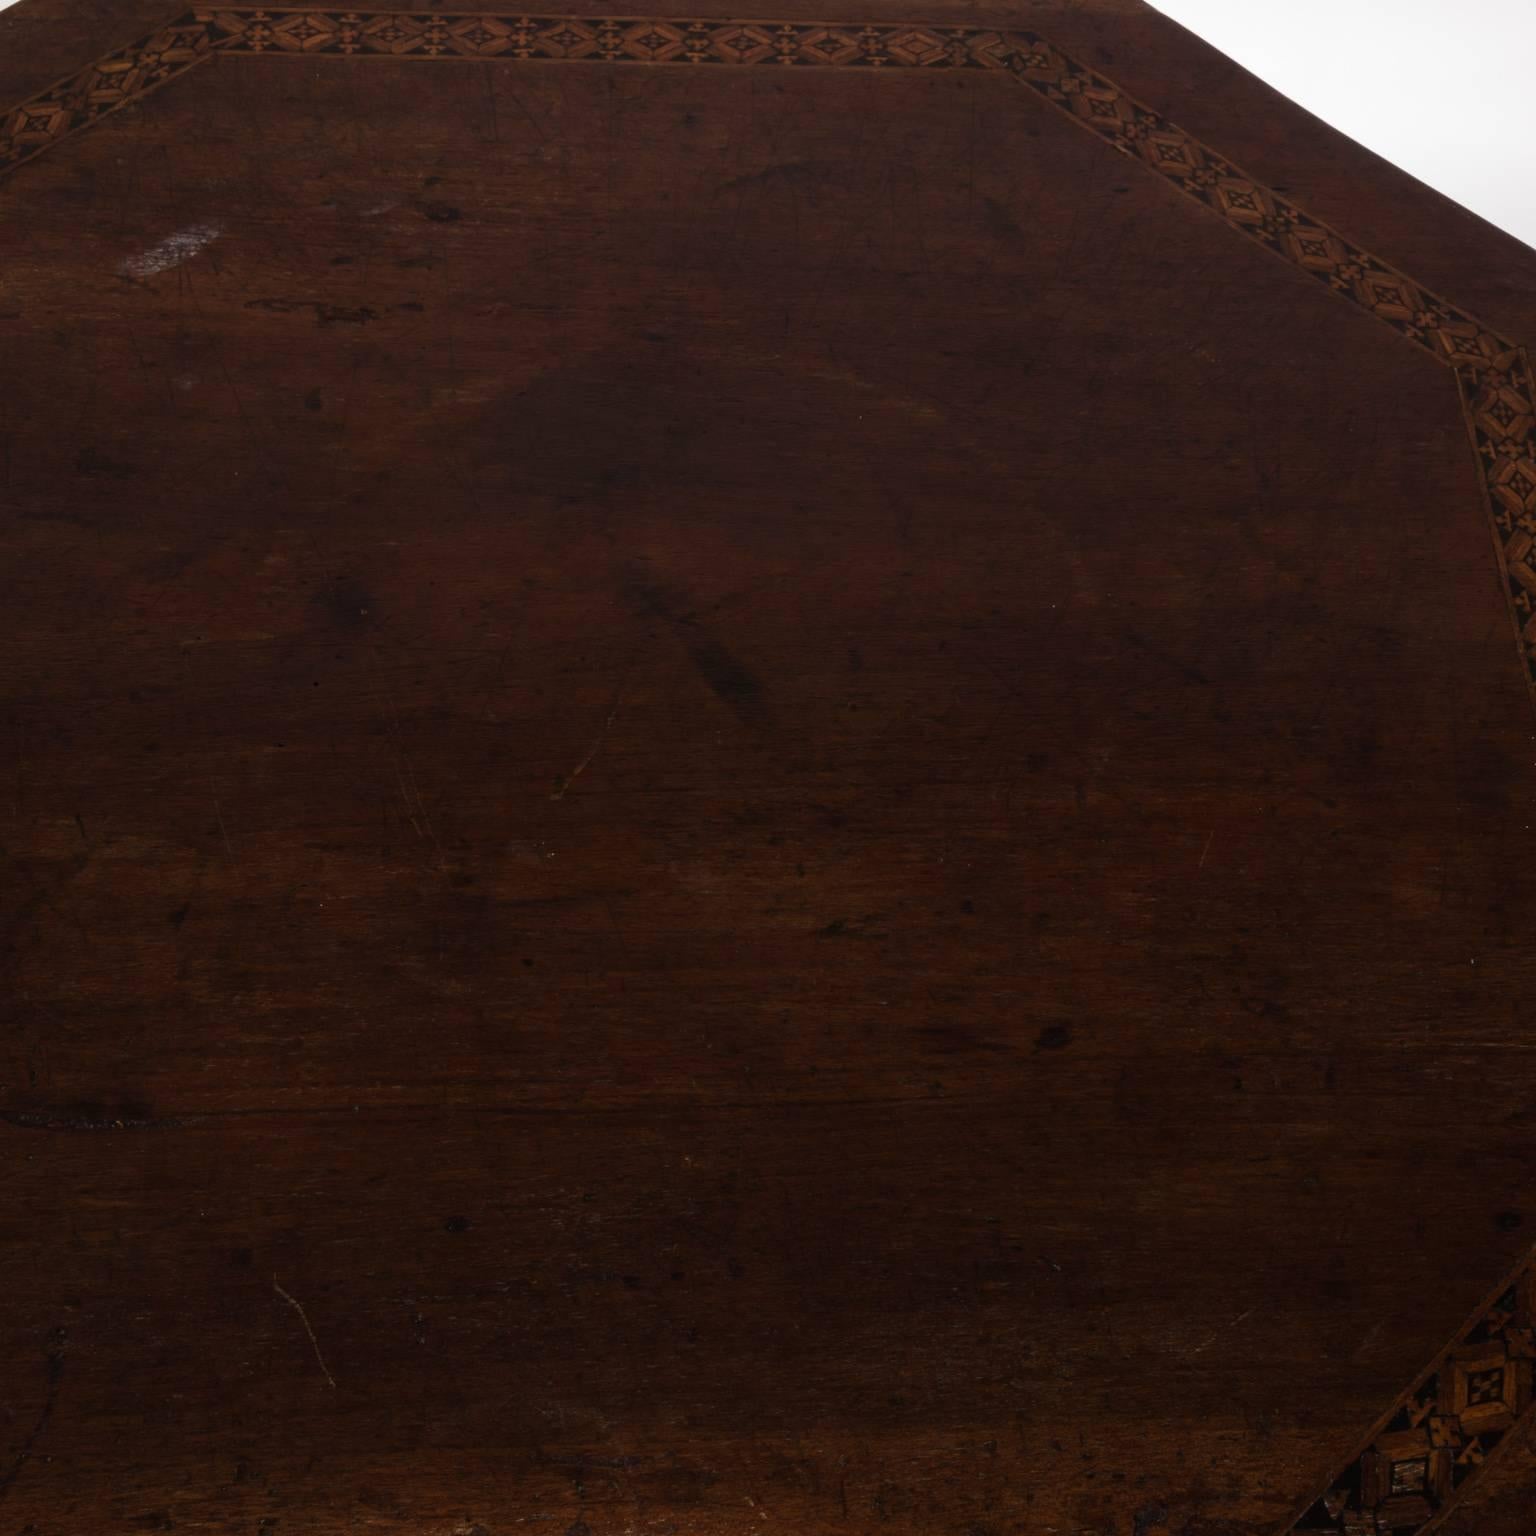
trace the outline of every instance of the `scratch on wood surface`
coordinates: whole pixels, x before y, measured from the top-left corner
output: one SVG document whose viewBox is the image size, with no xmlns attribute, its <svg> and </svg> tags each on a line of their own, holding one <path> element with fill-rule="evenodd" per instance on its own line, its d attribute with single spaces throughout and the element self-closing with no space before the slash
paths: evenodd
<svg viewBox="0 0 1536 1536">
<path fill-rule="evenodd" d="M 1198 1354 L 1202 1353 L 1216 1343 L 1223 1333 L 1229 1332 L 1251 1317 L 1257 1309 L 1251 1308 L 1241 1314 L 1216 1333 L 1212 1334 L 1205 1342 L 1191 1350 L 1190 1354 Z"/>
<path fill-rule="evenodd" d="M 562 799 L 576 778 L 580 776 L 595 758 L 606 740 L 616 717 L 622 700 L 621 696 L 616 698 L 600 732 L 587 753 L 569 774 L 565 776 L 550 796 L 553 801 Z"/>
<path fill-rule="evenodd" d="M 274 1274 L 273 1281 L 274 1292 L 296 1310 L 312 1346 L 318 1364 L 328 1383 L 333 1390 L 337 1385 L 325 1362 L 317 1338 L 301 1303 L 281 1286 Z"/>
<path fill-rule="evenodd" d="M 222 814 L 220 804 L 215 792 L 212 797 L 217 822 L 230 864 L 238 863 Z"/>
<path fill-rule="evenodd" d="M 34 1422 L 10 1466 L 0 1473 L 0 1502 L 3 1502 L 20 1473 L 31 1457 L 54 1412 L 63 1371 L 64 1354 L 67 1341 L 67 1330 L 61 1327 L 52 1332 L 46 1352 L 46 1393 L 44 1401 Z"/>
<path fill-rule="evenodd" d="M 413 766 L 405 754 L 399 709 L 393 694 L 386 688 L 383 695 L 389 707 L 395 771 L 401 795 L 408 812 L 408 817 L 419 838 L 432 842 L 439 866 L 446 865 L 446 856 L 418 786 Z"/>
</svg>

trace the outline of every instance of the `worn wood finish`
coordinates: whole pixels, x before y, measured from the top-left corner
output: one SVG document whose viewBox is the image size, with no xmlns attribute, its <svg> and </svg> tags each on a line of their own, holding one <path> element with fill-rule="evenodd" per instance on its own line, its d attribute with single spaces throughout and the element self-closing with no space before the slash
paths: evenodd
<svg viewBox="0 0 1536 1536">
<path fill-rule="evenodd" d="M 1532 715 L 1487 527 L 1510 456 L 1475 452 L 1526 430 L 1477 422 L 1527 365 L 1494 345 L 1447 369 L 1432 334 L 1408 337 L 997 70 L 715 70 L 224 56 L 19 168 L 3 187 L 4 448 L 6 985 L 0 1521 L 19 1531 L 212 1530 L 1071 1532 L 1248 1536 L 1286 1526 L 1529 1248 L 1536 1064 L 1530 1055 Z M 1124 4 L 1056 8 L 1064 49 L 1146 36 L 1197 73 L 1208 57 L 1166 25 Z M 1530 1455 L 1510 1445 L 1441 1529 L 1525 1529 Z M 1525 258 L 1491 244 L 1482 335 L 1500 340 L 1532 300 Z M 1401 214 L 1412 244 L 1441 212 L 1416 193 Z M 995 29 L 995 12 L 930 16 Z M 1125 82 L 1143 100 L 1180 76 Z"/>
</svg>

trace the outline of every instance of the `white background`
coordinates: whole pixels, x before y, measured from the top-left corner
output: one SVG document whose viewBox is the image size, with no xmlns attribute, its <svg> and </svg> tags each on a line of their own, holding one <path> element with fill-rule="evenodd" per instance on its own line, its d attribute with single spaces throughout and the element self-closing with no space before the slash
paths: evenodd
<svg viewBox="0 0 1536 1536">
<path fill-rule="evenodd" d="M 1536 0 L 1148 0 L 1337 128 L 1536 247 Z M 750 0 L 742 14 L 772 14 L 767 0 Z M 494 8 L 494 0 L 465 0 L 464 8 Z"/>
<path fill-rule="evenodd" d="M 1154 5 L 1334 126 L 1531 245 L 1536 245 L 1536 0 L 1148 0 Z"/>
</svg>

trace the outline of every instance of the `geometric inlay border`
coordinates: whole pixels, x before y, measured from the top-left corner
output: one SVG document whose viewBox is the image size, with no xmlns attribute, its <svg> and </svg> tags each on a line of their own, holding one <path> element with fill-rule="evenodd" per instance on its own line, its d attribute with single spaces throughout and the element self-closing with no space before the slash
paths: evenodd
<svg viewBox="0 0 1536 1536">
<path fill-rule="evenodd" d="M 0 116 L 0 178 L 86 127 L 220 55 L 588 63 L 615 65 L 856 69 L 896 72 L 963 69 L 1008 76 L 1277 256 L 1376 318 L 1454 372 L 1479 469 L 1527 682 L 1536 687 L 1536 381 L 1525 349 L 1362 249 L 1034 32 L 903 22 L 726 21 L 655 17 L 546 16 L 235 7 L 194 11 L 101 58 Z M 1427 1536 L 1532 1405 L 1536 1350 L 1536 1256 L 1534 1251 L 1378 1422 L 1322 1495 L 1310 1500 L 1278 1536 Z"/>
<path fill-rule="evenodd" d="M 1283 1530 L 1281 1536 L 1327 1533 L 1336 1536 L 1427 1536 L 1531 1407 L 1536 1343 L 1536 1255 L 1532 1255 L 1489 1297 L 1455 1339 L 1383 1416 L 1326 1490 Z"/>
</svg>

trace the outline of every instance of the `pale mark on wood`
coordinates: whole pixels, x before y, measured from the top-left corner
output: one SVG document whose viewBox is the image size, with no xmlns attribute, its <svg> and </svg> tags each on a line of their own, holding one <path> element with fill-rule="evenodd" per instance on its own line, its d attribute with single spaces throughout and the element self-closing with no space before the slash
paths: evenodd
<svg viewBox="0 0 1536 1536">
<path fill-rule="evenodd" d="M 223 232 L 219 224 L 197 223 L 170 235 L 151 248 L 120 263 L 118 269 L 120 274 L 136 278 L 145 278 L 177 267 L 197 254 L 220 236 Z"/>
</svg>

